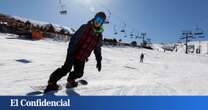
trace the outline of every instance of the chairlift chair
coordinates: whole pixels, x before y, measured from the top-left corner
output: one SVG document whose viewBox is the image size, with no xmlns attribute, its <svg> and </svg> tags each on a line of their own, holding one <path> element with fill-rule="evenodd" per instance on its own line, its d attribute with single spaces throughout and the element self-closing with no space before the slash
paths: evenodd
<svg viewBox="0 0 208 110">
<path fill-rule="evenodd" d="M 122 27 L 121 32 L 124 33 L 126 32 L 126 23 L 124 22 Z"/>
<path fill-rule="evenodd" d="M 60 9 L 59 13 L 61 14 L 59 15 L 67 15 L 68 11 L 67 12 L 66 6 L 67 5 L 63 4 L 62 0 L 59 0 Z"/>
<path fill-rule="evenodd" d="M 194 35 L 202 35 L 204 33 L 202 32 L 198 32 L 194 33 Z"/>
<path fill-rule="evenodd" d="M 114 35 L 117 35 L 118 34 L 117 30 L 117 26 L 115 24 L 113 27 L 114 33 Z"/>
<path fill-rule="evenodd" d="M 198 36 L 198 38 L 205 38 L 205 36 Z"/>
<path fill-rule="evenodd" d="M 135 35 L 131 33 L 130 36 L 133 37 Z"/>
<path fill-rule="evenodd" d="M 125 33 L 125 30 L 123 29 L 120 31 L 123 33 Z"/>
<path fill-rule="evenodd" d="M 130 34 L 131 37 L 135 36 L 134 35 L 134 30 L 133 28 Z"/>
<path fill-rule="evenodd" d="M 196 31 L 194 34 L 195 35 L 203 35 L 204 33 L 203 29 L 198 27 L 197 26 Z"/>
<path fill-rule="evenodd" d="M 110 23 L 111 13 L 111 12 L 108 8 L 108 17 L 106 19 L 105 24 L 109 24 Z"/>
<path fill-rule="evenodd" d="M 61 10 L 59 13 L 62 15 L 66 15 L 67 14 L 67 10 Z"/>
</svg>

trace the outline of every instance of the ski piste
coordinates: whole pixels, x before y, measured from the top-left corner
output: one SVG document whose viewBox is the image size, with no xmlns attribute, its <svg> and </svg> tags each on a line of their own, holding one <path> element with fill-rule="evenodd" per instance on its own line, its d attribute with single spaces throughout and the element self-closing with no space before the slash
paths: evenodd
<svg viewBox="0 0 208 110">
<path fill-rule="evenodd" d="M 206 54 L 207 41 L 200 42 L 201 43 L 204 54 L 192 54 L 186 55 L 184 51 L 184 46 L 179 47 L 177 52 L 163 52 L 160 44 L 153 44 L 154 50 L 126 47 L 117 47 L 105 46 L 102 48 L 103 54 L 103 69 L 99 74 L 96 70 L 96 64 L 94 55 L 91 56 L 86 64 L 84 79 L 88 80 L 89 85 L 76 88 L 73 90 L 81 95 L 204 95 L 208 94 L 207 89 L 208 91 L 207 71 L 208 71 L 207 64 L 208 58 Z M 53 41 L 48 39 L 37 41 L 29 41 L 15 39 L 16 35 L 0 34 L 0 49 L 2 52 L 0 55 L 1 59 L 0 64 L 1 78 L 0 82 L 1 86 L 0 95 L 25 95 L 33 91 L 30 86 L 47 84 L 49 74 L 56 68 L 62 65 L 66 56 L 66 49 L 69 43 Z M 139 63 L 139 57 L 141 53 L 145 53 L 144 63 Z M 57 95 L 66 96 L 65 88 L 62 90 L 58 91 Z M 66 83 L 66 78 L 64 78 L 58 83 Z M 197 46 L 198 42 L 192 42 Z M 36 56 L 30 56 L 32 55 L 38 55 Z M 7 39 L 12 38 L 14 39 Z M 194 86 L 199 85 L 201 86 Z"/>
</svg>

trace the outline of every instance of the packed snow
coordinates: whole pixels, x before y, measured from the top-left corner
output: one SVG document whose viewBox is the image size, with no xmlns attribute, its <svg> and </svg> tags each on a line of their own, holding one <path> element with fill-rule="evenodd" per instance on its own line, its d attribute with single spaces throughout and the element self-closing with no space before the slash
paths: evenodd
<svg viewBox="0 0 208 110">
<path fill-rule="evenodd" d="M 153 95 L 208 95 L 208 55 L 204 54 L 199 55 L 195 54 L 188 54 L 172 52 L 165 52 L 157 50 L 149 50 L 127 47 L 118 47 L 104 46 L 102 50 L 103 59 L 102 64 L 102 71 L 98 72 L 96 68 L 96 63 L 93 53 L 86 64 L 84 77 L 82 78 L 88 81 L 88 86 L 81 86 L 74 89 L 65 89 L 65 88 L 52 95 L 65 96 L 83 96 L 94 95 L 115 96 Z M 15 39 L 18 36 L 6 34 L 0 34 L 0 84 L 1 84 L 0 91 L 0 95 L 30 95 L 36 91 L 31 88 L 31 86 L 41 86 L 46 85 L 50 74 L 57 68 L 61 66 L 64 62 L 66 54 L 68 43 L 64 42 L 59 42 L 51 40 L 45 40 L 35 41 Z M 142 52 L 145 54 L 144 63 L 139 63 L 139 56 Z M 66 83 L 66 77 L 65 77 L 58 82 L 61 83 Z"/>
</svg>

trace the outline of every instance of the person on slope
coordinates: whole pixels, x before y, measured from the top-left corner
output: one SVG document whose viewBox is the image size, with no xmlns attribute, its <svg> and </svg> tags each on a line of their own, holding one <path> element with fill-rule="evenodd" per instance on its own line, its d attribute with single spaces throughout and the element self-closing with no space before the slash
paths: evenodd
<svg viewBox="0 0 208 110">
<path fill-rule="evenodd" d="M 144 54 L 142 53 L 141 52 L 140 59 L 140 63 L 143 63 L 144 58 Z"/>
<path fill-rule="evenodd" d="M 66 87 L 76 87 L 79 85 L 76 81 L 76 79 L 80 78 L 83 76 L 84 72 L 85 63 L 89 56 L 91 55 L 92 51 L 94 51 L 97 63 L 96 67 L 100 73 L 101 69 L 101 62 L 102 58 L 101 51 L 102 41 L 103 37 L 102 34 L 104 30 L 103 28 L 103 24 L 106 23 L 106 14 L 103 12 L 98 12 L 93 19 L 88 22 L 88 23 L 81 26 L 75 33 L 71 38 L 69 43 L 68 48 L 66 59 L 64 65 L 60 68 L 56 69 L 50 76 L 47 87 L 44 91 L 44 93 L 46 93 L 50 91 L 58 90 L 59 89 L 59 85 L 57 83 L 60 79 L 69 73 L 67 80 L 67 84 Z M 71 71 L 71 70 L 73 66 L 73 71 Z"/>
</svg>

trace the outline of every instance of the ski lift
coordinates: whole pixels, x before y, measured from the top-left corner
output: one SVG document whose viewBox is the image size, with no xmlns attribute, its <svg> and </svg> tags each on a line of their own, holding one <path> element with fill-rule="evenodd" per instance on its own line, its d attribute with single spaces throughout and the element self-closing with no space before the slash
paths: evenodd
<svg viewBox="0 0 208 110">
<path fill-rule="evenodd" d="M 198 27 L 196 29 L 196 33 L 195 31 L 194 35 L 203 35 L 204 33 L 203 29 L 202 29 Z"/>
<path fill-rule="evenodd" d="M 186 37 L 182 36 L 178 39 L 182 40 L 185 39 L 185 38 Z"/>
<path fill-rule="evenodd" d="M 122 29 L 121 32 L 124 33 L 125 31 L 126 30 Z"/>
<path fill-rule="evenodd" d="M 191 31 L 182 31 L 182 35 L 187 36 L 188 35 L 189 36 L 193 36 L 193 32 Z"/>
<path fill-rule="evenodd" d="M 205 36 L 198 36 L 198 38 L 205 38 Z"/>
<path fill-rule="evenodd" d="M 122 29 L 121 32 L 124 33 L 125 31 L 126 30 Z"/>
<path fill-rule="evenodd" d="M 126 32 L 126 31 L 125 29 L 124 36 L 126 39 L 128 36 Z"/>
<path fill-rule="evenodd" d="M 117 30 L 117 26 L 115 24 L 113 28 L 114 30 L 114 35 L 117 35 L 118 34 Z"/>
<path fill-rule="evenodd" d="M 134 37 L 137 39 L 141 39 L 143 37 L 138 36 Z"/>
<path fill-rule="evenodd" d="M 109 16 L 108 14 L 108 19 L 112 18 L 111 17 L 111 13 L 112 14 L 110 10 L 108 8 L 108 12 Z"/>
<path fill-rule="evenodd" d="M 141 39 L 143 37 L 140 37 L 140 33 L 139 33 L 134 37 L 137 39 Z"/>
<path fill-rule="evenodd" d="M 62 15 L 66 15 L 67 14 L 67 10 L 61 10 L 60 13 Z"/>
<path fill-rule="evenodd" d="M 126 30 L 124 33 L 124 38 L 127 38 L 129 36 L 126 34 Z"/>
<path fill-rule="evenodd" d="M 61 14 L 59 15 L 67 15 L 68 11 L 67 12 L 66 6 L 67 5 L 63 4 L 62 0 L 59 0 L 60 9 L 59 13 Z"/>
<path fill-rule="evenodd" d="M 132 39 L 134 35 L 133 32 L 134 34 L 134 29 L 133 28 L 130 34 L 130 35 Z"/>
<path fill-rule="evenodd" d="M 182 41 L 178 40 L 177 42 L 178 44 L 182 44 Z"/>
<path fill-rule="evenodd" d="M 123 23 L 121 31 L 123 33 L 127 32 L 126 31 L 126 23 Z"/>
<path fill-rule="evenodd" d="M 107 12 L 108 10 L 108 16 L 105 22 L 107 24 L 111 23 L 110 22 L 111 14 L 111 12 L 108 8 Z"/>
<path fill-rule="evenodd" d="M 148 40 L 146 41 L 151 42 L 151 39 L 149 38 L 146 39 Z"/>
<path fill-rule="evenodd" d="M 198 39 L 196 37 L 192 37 L 192 39 Z"/>
</svg>

